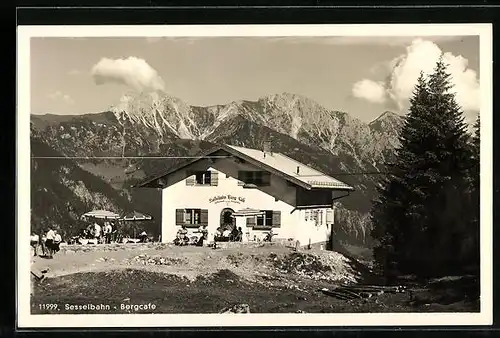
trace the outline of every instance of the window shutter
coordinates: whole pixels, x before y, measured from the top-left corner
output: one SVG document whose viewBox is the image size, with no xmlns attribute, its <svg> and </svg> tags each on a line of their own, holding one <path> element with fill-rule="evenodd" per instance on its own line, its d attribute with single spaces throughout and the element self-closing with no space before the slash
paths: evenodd
<svg viewBox="0 0 500 338">
<path fill-rule="evenodd" d="M 333 224 L 333 210 L 331 209 L 327 209 L 326 212 L 326 223 L 329 224 Z"/>
<path fill-rule="evenodd" d="M 188 176 L 189 175 L 186 179 L 186 185 L 189 186 L 194 186 L 195 184 L 195 176 L 193 172 L 188 172 Z"/>
<path fill-rule="evenodd" d="M 281 211 L 273 211 L 272 220 L 272 226 L 276 228 L 282 227 L 281 226 Z"/>
<path fill-rule="evenodd" d="M 184 225 L 184 209 L 176 209 L 176 225 Z"/>
<path fill-rule="evenodd" d="M 208 226 L 208 210 L 206 209 L 202 209 L 200 213 L 200 221 L 201 225 L 205 225 Z"/>
<path fill-rule="evenodd" d="M 256 224 L 256 217 L 254 216 L 250 216 L 252 217 L 247 217 L 246 219 L 246 223 L 247 227 L 254 227 Z"/>
<path fill-rule="evenodd" d="M 211 179 L 211 186 L 218 186 L 218 172 L 216 171 L 210 171 Z"/>
</svg>

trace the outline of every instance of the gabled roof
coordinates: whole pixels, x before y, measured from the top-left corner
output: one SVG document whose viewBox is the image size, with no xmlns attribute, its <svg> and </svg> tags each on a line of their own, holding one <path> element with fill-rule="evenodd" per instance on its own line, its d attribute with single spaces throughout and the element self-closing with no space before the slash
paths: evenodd
<svg viewBox="0 0 500 338">
<path fill-rule="evenodd" d="M 175 172 L 215 153 L 222 150 L 237 158 L 241 159 L 253 165 L 285 179 L 306 189 L 319 188 L 337 190 L 355 190 L 352 187 L 334 178 L 280 153 L 273 152 L 271 153 L 267 152 L 265 153 L 261 150 L 229 145 L 220 145 L 206 151 L 189 161 L 182 163 L 159 175 L 146 179 L 136 186 L 144 187 L 161 178 Z M 297 174 L 297 168 L 299 169 Z"/>
</svg>

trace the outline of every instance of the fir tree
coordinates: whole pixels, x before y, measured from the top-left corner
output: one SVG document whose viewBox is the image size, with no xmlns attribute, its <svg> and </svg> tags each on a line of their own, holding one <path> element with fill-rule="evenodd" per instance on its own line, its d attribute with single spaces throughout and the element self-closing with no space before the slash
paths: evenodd
<svg viewBox="0 0 500 338">
<path fill-rule="evenodd" d="M 415 174 L 413 166 L 417 159 L 414 152 L 419 149 L 420 140 L 425 136 L 419 127 L 421 118 L 427 113 L 428 99 L 427 83 L 422 73 L 419 77 L 410 102 L 411 104 L 410 112 L 407 116 L 401 132 L 400 139 L 401 146 L 397 149 L 394 163 L 386 163 L 392 174 L 388 179 L 382 182 L 379 188 L 379 199 L 375 201 L 372 211 L 372 220 L 373 226 L 372 235 L 379 243 L 374 249 L 374 255 L 377 269 L 391 279 L 403 269 L 405 252 L 409 252 L 407 246 L 410 239 L 412 226 L 407 222 L 413 212 L 418 208 L 418 204 L 411 200 L 419 194 L 412 194 L 417 191 L 412 186 L 411 176 Z"/>
<path fill-rule="evenodd" d="M 466 231 L 471 203 L 468 198 L 461 198 L 469 189 L 468 179 L 471 162 L 471 155 L 466 128 L 461 111 L 455 100 L 455 96 L 451 91 L 450 76 L 446 71 L 446 66 L 440 58 L 428 80 L 421 74 L 415 87 L 406 119 L 400 135 L 400 145 L 397 150 L 394 162 L 387 165 L 392 175 L 381 185 L 379 199 L 373 204 L 372 219 L 374 226 L 373 236 L 379 243 L 374 252 L 377 265 L 388 277 L 403 273 L 426 276 L 456 269 L 460 264 L 457 260 Z"/>
<path fill-rule="evenodd" d="M 470 171 L 470 223 L 465 236 L 466 238 L 463 243 L 461 255 L 462 260 L 468 269 L 467 273 L 479 274 L 480 258 L 480 247 L 479 243 L 480 227 L 480 120 L 478 116 L 474 125 L 474 132 L 471 143 L 472 155 L 472 163 Z"/>
</svg>

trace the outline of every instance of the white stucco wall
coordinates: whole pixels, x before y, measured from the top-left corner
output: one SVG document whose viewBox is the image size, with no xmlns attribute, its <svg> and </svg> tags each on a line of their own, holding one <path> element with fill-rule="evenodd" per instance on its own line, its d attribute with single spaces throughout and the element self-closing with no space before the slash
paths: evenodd
<svg viewBox="0 0 500 338">
<path fill-rule="evenodd" d="M 200 161 L 195 165 L 170 175 L 167 180 L 167 185 L 162 192 L 162 242 L 171 242 L 175 238 L 178 228 L 176 224 L 176 209 L 208 209 L 208 224 L 209 240 L 213 238 L 213 234 L 220 224 L 221 211 L 225 208 L 230 208 L 236 211 L 246 208 L 265 210 L 281 210 L 281 227 L 272 229 L 277 234 L 274 238 L 279 238 L 299 240 L 302 245 L 307 245 L 310 239 L 313 243 L 326 241 L 330 233 L 330 227 L 326 225 L 326 216 L 323 216 L 323 224 L 316 226 L 315 221 L 305 221 L 305 210 L 296 210 L 292 213 L 294 209 L 296 194 L 295 188 L 287 184 L 285 180 L 277 176 L 271 176 L 271 186 L 255 189 L 248 189 L 238 185 L 238 170 L 255 170 L 255 168 L 245 164 L 237 163 L 232 159 L 220 159 L 214 164 L 210 164 L 206 161 Z M 187 186 L 185 180 L 187 170 L 206 170 L 206 169 L 218 171 L 218 186 Z M 268 230 L 252 230 L 246 228 L 246 219 L 242 217 L 236 217 L 236 227 L 242 227 L 245 241 L 247 232 L 251 241 L 255 236 L 262 237 Z M 209 202 L 212 197 L 232 195 L 233 199 L 225 199 L 221 202 Z M 189 232 L 196 229 L 188 229 Z"/>
</svg>

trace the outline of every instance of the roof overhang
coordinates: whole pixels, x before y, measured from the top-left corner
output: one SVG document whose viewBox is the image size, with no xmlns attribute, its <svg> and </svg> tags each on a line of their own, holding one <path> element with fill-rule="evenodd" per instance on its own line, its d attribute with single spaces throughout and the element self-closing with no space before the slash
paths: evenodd
<svg viewBox="0 0 500 338">
<path fill-rule="evenodd" d="M 175 166 L 164 173 L 147 178 L 140 183 L 132 187 L 136 187 L 162 188 L 166 184 L 161 184 L 160 180 L 168 178 L 168 176 L 214 154 L 219 151 L 224 151 L 237 160 L 246 162 L 254 166 L 258 167 L 283 178 L 307 190 L 318 189 L 353 191 L 355 189 L 346 185 L 335 186 L 331 185 L 326 186 L 307 183 L 295 177 L 274 168 L 237 150 L 226 145 L 219 145 L 204 152 L 192 159 Z"/>
<path fill-rule="evenodd" d="M 319 189 L 328 190 L 347 191 L 352 191 L 356 190 L 352 187 L 347 185 L 337 185 L 331 184 L 333 185 L 312 185 L 312 189 L 316 189 L 315 190 Z"/>
<path fill-rule="evenodd" d="M 197 156 L 191 159 L 181 163 L 177 165 L 163 173 L 151 176 L 146 178 L 141 182 L 137 184 L 131 187 L 162 188 L 162 184 L 159 184 L 159 180 L 167 178 L 170 175 L 188 166 L 197 162 L 218 151 L 223 147 L 218 146 L 217 147 L 211 148 Z"/>
</svg>

